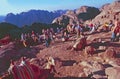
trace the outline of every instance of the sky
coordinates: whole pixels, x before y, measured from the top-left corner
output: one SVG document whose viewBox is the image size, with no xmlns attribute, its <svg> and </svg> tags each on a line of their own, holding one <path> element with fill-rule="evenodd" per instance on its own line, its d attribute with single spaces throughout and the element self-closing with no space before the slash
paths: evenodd
<svg viewBox="0 0 120 79">
<path fill-rule="evenodd" d="M 80 7 L 81 6 L 85 5 L 89 6 L 93 6 L 99 8 L 103 5 L 107 3 L 111 3 L 115 1 L 113 0 L 0 0 L 0 15 L 5 15 L 9 13 L 15 13 L 15 14 L 17 13 L 24 12 L 28 11 L 32 9 L 41 10 L 45 10 L 52 11 L 61 9 L 65 10 L 66 9 L 76 9 Z"/>
</svg>

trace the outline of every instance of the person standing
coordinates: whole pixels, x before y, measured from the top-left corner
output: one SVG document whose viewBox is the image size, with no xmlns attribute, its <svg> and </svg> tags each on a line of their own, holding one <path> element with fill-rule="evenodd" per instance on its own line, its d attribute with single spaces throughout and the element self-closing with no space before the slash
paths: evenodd
<svg viewBox="0 0 120 79">
<path fill-rule="evenodd" d="M 119 19 L 116 19 L 115 24 L 115 26 L 112 31 L 111 41 L 116 41 L 116 36 L 119 40 L 120 34 L 120 23 Z M 118 37 L 117 35 L 118 33 Z"/>
</svg>

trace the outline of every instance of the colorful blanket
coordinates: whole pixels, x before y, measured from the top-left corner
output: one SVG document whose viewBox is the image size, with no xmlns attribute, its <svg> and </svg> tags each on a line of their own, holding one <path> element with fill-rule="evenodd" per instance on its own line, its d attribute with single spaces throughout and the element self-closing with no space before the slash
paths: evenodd
<svg viewBox="0 0 120 79">
<path fill-rule="evenodd" d="M 14 79 L 47 79 L 49 77 L 50 73 L 50 69 L 41 69 L 37 66 L 29 63 L 30 62 L 23 62 L 19 65 L 15 65 L 11 67 L 10 68 L 10 73 L 13 75 Z"/>
</svg>

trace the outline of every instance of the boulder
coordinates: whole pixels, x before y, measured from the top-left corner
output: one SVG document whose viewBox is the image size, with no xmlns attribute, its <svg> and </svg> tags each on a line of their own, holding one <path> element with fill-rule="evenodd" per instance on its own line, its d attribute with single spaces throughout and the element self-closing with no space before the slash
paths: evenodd
<svg viewBox="0 0 120 79">
<path fill-rule="evenodd" d="M 85 75 L 87 78 L 89 74 L 90 75 L 92 73 L 90 68 L 84 68 L 83 70 L 85 74 Z"/>
<path fill-rule="evenodd" d="M 92 66 L 89 62 L 85 61 L 83 61 L 77 64 L 80 65 L 84 67 L 87 67 L 92 68 Z"/>
<path fill-rule="evenodd" d="M 96 61 L 93 63 L 92 72 L 102 71 L 104 68 L 102 64 Z M 98 72 L 98 74 L 99 74 L 99 73 Z"/>
<path fill-rule="evenodd" d="M 86 44 L 86 39 L 83 35 L 81 38 L 78 38 L 73 46 L 74 49 L 77 50 L 81 50 L 85 48 Z"/>
<path fill-rule="evenodd" d="M 115 58 L 116 57 L 116 53 L 115 49 L 111 48 L 108 48 L 105 52 L 103 57 L 106 59 L 107 57 L 108 59 Z"/>
<path fill-rule="evenodd" d="M 100 24 L 102 24 L 106 22 L 109 22 L 111 20 L 114 22 L 116 18 L 119 18 L 120 20 L 120 8 L 119 10 L 120 6 L 120 1 L 116 1 L 110 4 L 106 4 L 102 6 L 100 10 L 102 12 L 100 14 L 95 17 L 92 21 L 92 23 L 95 23 L 100 22 Z"/>
<path fill-rule="evenodd" d="M 86 76 L 84 72 L 80 72 L 82 73 L 79 73 L 78 77 L 86 77 Z"/>
<path fill-rule="evenodd" d="M 109 64 L 114 67 L 120 67 L 116 61 L 114 60 L 109 60 L 108 63 Z"/>
<path fill-rule="evenodd" d="M 92 56 L 95 52 L 95 48 L 91 46 L 87 46 L 86 48 L 85 46 L 85 55 L 89 55 Z"/>
<path fill-rule="evenodd" d="M 105 73 L 108 77 L 108 79 L 120 79 L 120 67 L 109 67 L 105 69 Z"/>
<path fill-rule="evenodd" d="M 96 79 L 107 79 L 107 77 L 106 76 L 98 75 L 93 75 L 92 77 Z"/>
</svg>

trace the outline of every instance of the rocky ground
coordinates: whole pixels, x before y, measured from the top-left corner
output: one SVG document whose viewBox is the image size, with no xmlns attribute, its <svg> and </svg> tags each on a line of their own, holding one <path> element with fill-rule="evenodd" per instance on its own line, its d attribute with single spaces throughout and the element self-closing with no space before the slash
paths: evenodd
<svg viewBox="0 0 120 79">
<path fill-rule="evenodd" d="M 30 48 L 20 48 L 18 49 L 13 42 L 9 43 L 8 45 L 4 45 L 4 46 L 0 48 L 0 70 L 1 74 L 8 69 L 9 65 L 10 59 L 17 60 L 19 60 L 21 56 L 25 56 L 31 58 L 36 58 L 40 59 L 40 60 L 45 58 L 45 55 L 49 55 L 53 57 L 55 60 L 56 65 L 55 67 L 58 73 L 59 74 L 55 74 L 55 77 L 58 78 L 73 79 L 77 78 L 81 78 L 85 79 L 86 77 L 91 75 L 92 73 L 93 75 L 93 77 L 100 79 L 106 79 L 106 77 L 105 70 L 109 67 L 110 67 L 114 68 L 119 67 L 120 63 L 120 42 L 110 42 L 110 40 L 111 32 L 106 33 L 104 32 L 100 33 L 98 33 L 90 35 L 86 35 L 87 37 L 87 43 L 92 43 L 89 45 L 93 45 L 95 49 L 96 50 L 94 55 L 93 56 L 89 56 L 85 54 L 85 49 L 77 51 L 71 50 L 71 48 L 73 45 L 75 41 L 75 35 L 72 35 L 68 41 L 64 42 L 63 42 L 59 39 L 57 39 L 53 42 L 51 43 L 50 47 L 47 48 L 43 45 L 45 44 L 35 46 Z M 104 44 L 102 45 L 98 43 L 94 42 L 92 42 L 98 40 L 98 38 L 102 38 L 102 41 L 104 41 Z M 115 57 L 114 54 L 113 56 L 114 52 L 116 52 Z M 117 71 L 114 69 L 115 72 L 118 72 L 120 71 Z M 115 49 L 115 51 L 114 51 L 110 49 Z M 118 78 L 113 78 L 116 79 Z M 120 68 L 117 69 L 118 70 Z"/>
<path fill-rule="evenodd" d="M 96 47 L 96 53 L 92 56 L 85 56 L 85 51 L 84 49 L 80 51 L 75 51 L 71 50 L 71 47 L 74 43 L 74 37 L 71 37 L 69 41 L 65 42 L 58 42 L 53 44 L 48 48 L 41 50 L 40 51 L 37 55 L 37 56 L 39 59 L 44 58 L 45 55 L 49 55 L 53 57 L 54 59 L 55 57 L 56 63 L 56 68 L 57 70 L 60 74 L 54 76 L 59 77 L 76 77 L 77 78 L 81 77 L 85 77 L 89 74 L 94 73 L 92 72 L 96 72 L 94 75 L 95 77 L 100 78 L 98 77 L 106 79 L 105 73 L 105 69 L 108 67 L 116 66 L 120 65 L 120 51 L 119 53 L 120 47 L 120 42 L 110 42 L 110 37 L 111 33 L 110 32 L 108 33 L 99 33 L 92 35 L 88 35 L 88 39 L 86 39 L 90 42 L 88 43 L 92 42 L 94 39 L 103 38 L 101 39 L 107 43 L 104 43 L 104 47 L 103 47 L 96 43 L 96 44 L 93 45 Z M 113 57 L 111 52 L 114 52 L 110 50 L 114 47 L 116 54 L 117 52 L 116 57 Z M 97 72 L 98 71 L 102 71 L 101 73 L 97 73 Z"/>
</svg>

